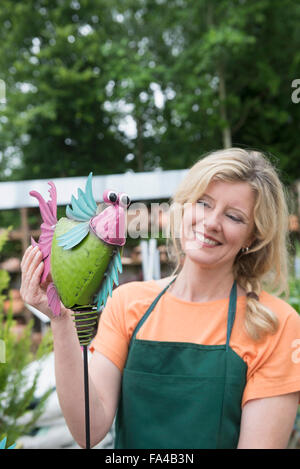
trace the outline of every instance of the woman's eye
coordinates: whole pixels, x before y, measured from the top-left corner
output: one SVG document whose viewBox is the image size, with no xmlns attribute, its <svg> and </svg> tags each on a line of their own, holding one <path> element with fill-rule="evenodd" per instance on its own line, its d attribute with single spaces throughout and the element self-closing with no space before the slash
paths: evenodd
<svg viewBox="0 0 300 469">
<path fill-rule="evenodd" d="M 206 202 L 200 199 L 200 200 L 197 201 L 197 203 L 204 204 L 208 205 Z"/>
<path fill-rule="evenodd" d="M 228 214 L 229 218 L 230 218 L 235 221 L 238 222 L 242 222 L 242 220 L 233 216 L 229 215 Z"/>
<path fill-rule="evenodd" d="M 242 223 L 244 221 L 231 215 L 228 215 L 229 218 L 238 223 Z M 198 203 L 209 206 L 204 200 L 199 199 L 197 202 Z"/>
</svg>

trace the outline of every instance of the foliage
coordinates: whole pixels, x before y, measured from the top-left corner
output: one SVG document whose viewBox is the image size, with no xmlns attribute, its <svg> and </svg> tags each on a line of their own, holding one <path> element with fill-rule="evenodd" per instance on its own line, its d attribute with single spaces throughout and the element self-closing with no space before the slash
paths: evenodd
<svg viewBox="0 0 300 469">
<path fill-rule="evenodd" d="M 300 278 L 292 277 L 291 277 L 289 282 L 290 292 L 289 304 L 300 314 Z"/>
<path fill-rule="evenodd" d="M 6 449 L 6 446 L 7 437 L 4 437 L 3 440 L 0 441 L 0 449 Z M 14 449 L 16 445 L 17 444 L 14 444 L 9 447 L 7 449 Z"/>
<path fill-rule="evenodd" d="M 7 296 L 3 294 L 3 292 L 7 287 L 9 283 L 10 280 L 9 275 L 5 270 L 0 270 L 0 311 L 4 310 L 3 309 L 3 303 Z M 9 233 L 11 231 L 11 227 L 8 228 L 8 229 L 3 232 L 0 236 L 0 252 L 2 251 L 8 239 Z"/>
<path fill-rule="evenodd" d="M 299 134 L 295 129 L 300 117 L 300 106 L 291 102 L 292 82 L 298 77 L 300 42 L 299 26 L 300 5 L 293 0 L 182 0 L 125 0 L 121 2 L 114 0 L 71 0 L 28 0 L 24 2 L 2 0 L 0 8 L 0 78 L 6 82 L 7 100 L 0 110 L 1 151 L 0 178 L 25 179 L 87 175 L 92 168 L 95 174 L 150 170 L 159 166 L 165 169 L 187 168 L 203 153 L 229 144 L 258 148 L 276 156 L 285 181 L 289 182 L 300 176 L 299 153 Z M 133 128 L 131 133 L 125 132 L 126 119 L 130 119 Z M 285 47 L 287 30 L 290 43 Z"/>
<path fill-rule="evenodd" d="M 1 402 L 0 413 L 0 440 L 7 436 L 9 445 L 15 442 L 18 437 L 28 432 L 33 428 L 36 421 L 42 413 L 45 402 L 51 391 L 51 389 L 42 395 L 34 409 L 29 410 L 34 399 L 38 378 L 41 371 L 41 367 L 43 363 L 42 359 L 50 352 L 51 348 L 50 334 L 45 335 L 37 351 L 34 355 L 31 349 L 32 346 L 31 337 L 33 322 L 31 322 L 25 327 L 21 337 L 18 337 L 14 331 L 14 327 L 16 323 L 13 318 L 12 303 L 7 313 L 3 314 L 3 290 L 7 289 L 9 282 L 9 276 L 5 271 L 0 271 L 0 292 L 1 296 L 0 313 L 0 336 L 1 344 L 5 343 L 5 358 L 4 363 L 0 363 L 0 398 Z M 29 377 L 27 373 L 27 366 L 35 359 L 41 359 L 40 366 L 35 373 L 33 377 Z M 0 244 L 3 248 L 3 240 L 7 235 L 7 233 L 1 237 Z"/>
</svg>

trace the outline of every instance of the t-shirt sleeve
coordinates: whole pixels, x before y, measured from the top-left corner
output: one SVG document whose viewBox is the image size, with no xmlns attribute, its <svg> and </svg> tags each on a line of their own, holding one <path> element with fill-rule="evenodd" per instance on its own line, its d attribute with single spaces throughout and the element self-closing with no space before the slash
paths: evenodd
<svg viewBox="0 0 300 469">
<path fill-rule="evenodd" d="M 293 308 L 288 305 L 288 314 L 276 335 L 270 337 L 269 341 L 261 349 L 261 356 L 257 358 L 257 362 L 251 373 L 246 385 L 243 396 L 242 405 L 252 399 L 277 396 L 294 392 L 300 391 L 300 316 Z"/>
<path fill-rule="evenodd" d="M 121 298 L 120 291 L 120 287 L 118 287 L 113 290 L 111 297 L 108 297 L 105 307 L 102 312 L 100 318 L 97 333 L 91 344 L 90 349 L 92 353 L 95 350 L 101 353 L 113 362 L 120 370 L 122 372 L 127 358 L 128 350 L 128 338 L 124 321 L 124 311 L 125 305 Z"/>
</svg>

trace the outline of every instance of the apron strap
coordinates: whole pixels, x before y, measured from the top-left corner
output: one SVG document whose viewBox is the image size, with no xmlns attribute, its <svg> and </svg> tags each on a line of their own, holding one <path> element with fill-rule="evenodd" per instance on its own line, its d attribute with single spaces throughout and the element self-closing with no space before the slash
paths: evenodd
<svg viewBox="0 0 300 469">
<path fill-rule="evenodd" d="M 131 343 L 134 341 L 137 334 L 139 330 L 151 313 L 161 297 L 169 287 L 176 279 L 176 275 L 171 281 L 160 293 L 155 299 L 150 306 L 144 315 L 140 320 L 137 325 L 135 329 L 131 339 Z"/>
<path fill-rule="evenodd" d="M 227 329 L 226 350 L 227 351 L 228 351 L 230 339 L 231 334 L 235 318 L 236 309 L 237 295 L 237 284 L 235 279 L 230 293 L 229 305 L 228 310 Z"/>
<path fill-rule="evenodd" d="M 237 285 L 235 279 L 233 285 L 231 289 L 229 302 L 227 324 L 227 330 L 226 347 L 227 351 L 229 347 L 230 338 L 234 322 L 236 310 L 237 292 Z M 161 297 L 169 287 L 176 279 L 177 275 L 171 281 L 159 294 L 154 300 L 150 306 L 140 320 L 137 325 L 134 331 L 130 342 L 130 346 L 134 341 L 138 332 L 153 310 Z"/>
</svg>

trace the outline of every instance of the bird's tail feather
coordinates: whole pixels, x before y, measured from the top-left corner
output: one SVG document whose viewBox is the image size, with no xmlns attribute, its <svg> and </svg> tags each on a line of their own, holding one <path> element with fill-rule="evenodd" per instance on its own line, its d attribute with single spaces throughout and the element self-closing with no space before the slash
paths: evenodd
<svg viewBox="0 0 300 469">
<path fill-rule="evenodd" d="M 34 246 L 38 246 L 41 251 L 43 255 L 44 266 L 44 270 L 41 279 L 41 284 L 45 281 L 50 271 L 50 257 L 52 241 L 57 220 L 57 203 L 56 188 L 53 182 L 49 182 L 50 187 L 49 191 L 50 199 L 47 203 L 41 195 L 41 194 L 36 191 L 31 191 L 30 195 L 34 197 L 38 200 L 39 204 L 40 211 L 42 218 L 43 222 L 41 225 L 41 234 L 37 243 L 32 237 L 31 239 L 31 244 Z"/>
</svg>

